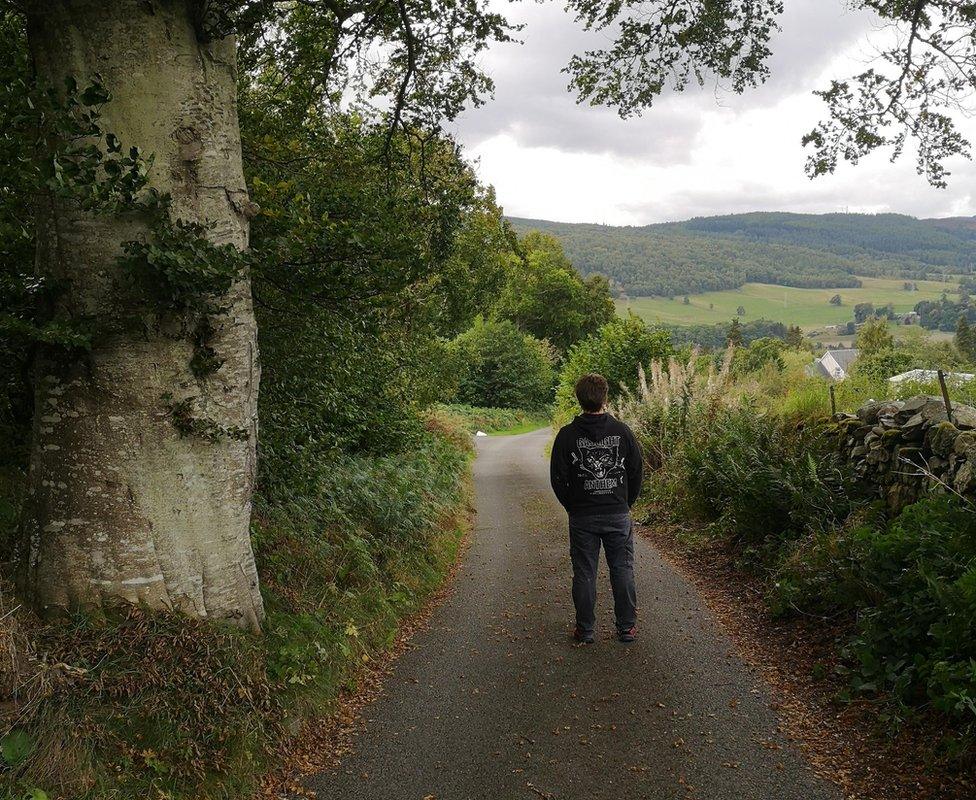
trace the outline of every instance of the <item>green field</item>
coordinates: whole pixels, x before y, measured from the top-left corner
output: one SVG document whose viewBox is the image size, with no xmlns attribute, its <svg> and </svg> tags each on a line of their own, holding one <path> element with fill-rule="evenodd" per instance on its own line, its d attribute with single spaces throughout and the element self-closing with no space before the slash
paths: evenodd
<svg viewBox="0 0 976 800">
<path fill-rule="evenodd" d="M 891 302 L 897 312 L 908 312 L 921 300 L 939 298 L 944 290 L 955 291 L 956 282 L 916 281 L 918 291 L 905 291 L 904 279 L 864 277 L 860 288 L 838 289 L 802 289 L 769 284 L 749 283 L 736 290 L 717 291 L 690 296 L 690 304 L 684 304 L 682 298 L 637 297 L 617 302 L 618 312 L 623 313 L 629 308 L 647 322 L 693 325 L 727 322 L 738 315 L 743 322 L 761 318 L 800 326 L 806 331 L 827 325 L 843 324 L 853 319 L 853 308 L 857 303 L 870 302 L 882 307 Z M 839 293 L 843 304 L 839 306 L 830 305 L 829 299 Z M 736 313 L 739 306 L 745 307 L 745 315 Z"/>
</svg>

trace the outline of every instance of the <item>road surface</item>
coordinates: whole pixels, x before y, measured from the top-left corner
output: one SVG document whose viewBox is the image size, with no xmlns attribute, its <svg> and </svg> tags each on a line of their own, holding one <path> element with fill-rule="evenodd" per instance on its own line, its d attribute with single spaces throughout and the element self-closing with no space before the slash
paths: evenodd
<svg viewBox="0 0 976 800">
<path fill-rule="evenodd" d="M 612 606 L 605 564 L 601 565 L 597 644 L 578 647 L 569 638 L 573 618 L 565 515 L 550 494 L 545 450 L 548 430 L 516 436 L 480 438 L 474 471 L 477 517 L 471 543 L 453 593 L 397 663 L 381 697 L 366 710 L 366 720 L 355 749 L 336 770 L 310 779 L 319 800 L 626 800 L 840 800 L 840 792 L 817 778 L 781 735 L 765 689 L 739 659 L 692 589 L 645 542 L 637 541 L 636 562 L 640 635 L 636 643 L 624 646 L 613 637 Z"/>
</svg>

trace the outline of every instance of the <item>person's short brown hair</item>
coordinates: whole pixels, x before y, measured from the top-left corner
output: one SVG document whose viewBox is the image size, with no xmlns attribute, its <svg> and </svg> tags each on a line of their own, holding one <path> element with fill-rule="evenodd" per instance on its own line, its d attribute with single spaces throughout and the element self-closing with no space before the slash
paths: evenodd
<svg viewBox="0 0 976 800">
<path fill-rule="evenodd" d="M 597 373 L 590 373 L 580 377 L 575 386 L 575 393 L 580 405 L 585 412 L 599 412 L 605 407 L 608 395 L 608 382 L 603 376 Z"/>
</svg>

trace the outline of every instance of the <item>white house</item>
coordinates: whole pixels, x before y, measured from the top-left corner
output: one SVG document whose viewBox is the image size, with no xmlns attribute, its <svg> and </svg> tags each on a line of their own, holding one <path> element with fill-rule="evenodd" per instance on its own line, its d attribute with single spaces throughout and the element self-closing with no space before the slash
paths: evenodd
<svg viewBox="0 0 976 800">
<path fill-rule="evenodd" d="M 836 381 L 841 381 L 845 379 L 853 362 L 857 359 L 859 353 L 858 349 L 840 349 L 828 350 L 815 362 L 816 369 L 824 376 Z"/>
</svg>

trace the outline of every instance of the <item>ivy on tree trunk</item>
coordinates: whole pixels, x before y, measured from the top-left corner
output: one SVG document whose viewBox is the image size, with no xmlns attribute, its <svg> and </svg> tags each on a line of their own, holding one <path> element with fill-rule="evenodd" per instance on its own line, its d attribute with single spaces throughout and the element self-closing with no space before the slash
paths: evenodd
<svg viewBox="0 0 976 800">
<path fill-rule="evenodd" d="M 61 318 L 90 321 L 94 332 L 88 350 L 41 345 L 35 364 L 35 411 L 21 575 L 26 590 L 41 610 L 96 608 L 122 600 L 173 609 L 195 616 L 231 620 L 256 630 L 264 616 L 249 536 L 257 434 L 258 355 L 250 286 L 246 271 L 225 270 L 228 251 L 247 249 L 251 205 L 243 177 L 237 110 L 236 44 L 232 36 L 201 41 L 190 3 L 179 0 L 140 1 L 58 0 L 28 4 L 28 38 L 40 86 L 103 85 L 110 98 L 100 109 L 101 149 L 132 145 L 148 156 L 147 189 L 165 202 L 104 213 L 57 191 L 48 191 L 38 209 L 37 268 L 39 275 L 62 288 L 55 301 Z M 145 296 L 145 286 L 177 286 L 197 273 L 207 278 L 208 244 L 220 257 L 226 279 L 203 281 L 207 304 L 179 303 L 161 307 Z M 209 369 L 199 368 L 204 351 Z"/>
</svg>

